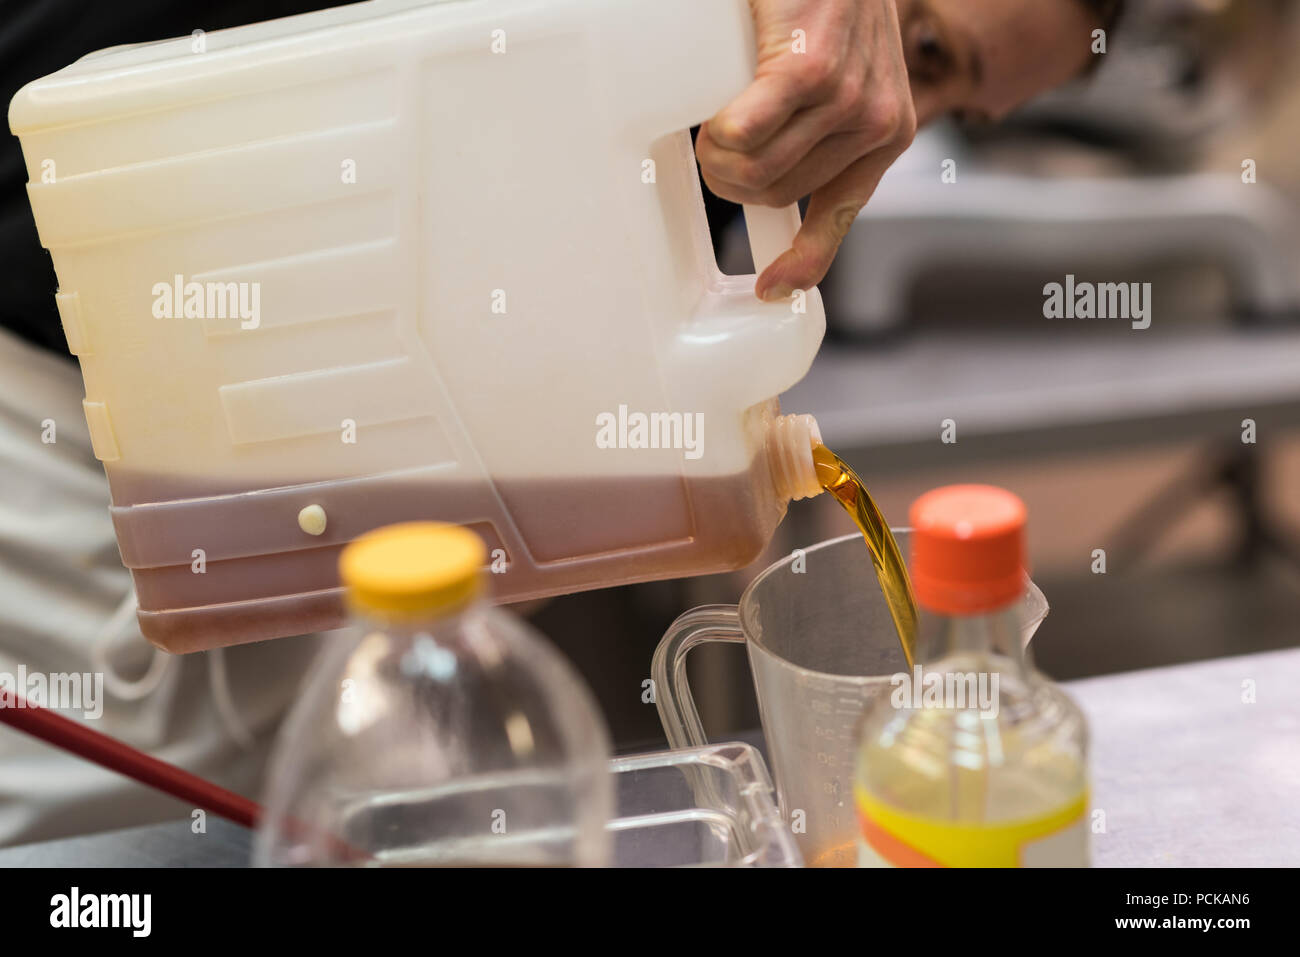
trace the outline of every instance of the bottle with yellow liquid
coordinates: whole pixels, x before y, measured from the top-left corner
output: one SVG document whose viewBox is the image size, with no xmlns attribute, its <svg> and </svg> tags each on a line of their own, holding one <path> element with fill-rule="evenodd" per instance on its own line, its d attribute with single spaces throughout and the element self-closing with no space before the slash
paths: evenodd
<svg viewBox="0 0 1300 957">
<path fill-rule="evenodd" d="M 1018 607 L 1025 588 L 1025 507 L 1017 496 L 992 486 L 966 485 L 935 489 L 913 503 L 911 580 L 920 611 L 916 664 L 910 674 L 896 676 L 892 694 L 881 697 L 864 718 L 854 786 L 860 831 L 859 866 L 1084 866 L 1088 865 L 1086 723 L 1074 702 L 1035 669 L 1021 646 Z"/>
</svg>

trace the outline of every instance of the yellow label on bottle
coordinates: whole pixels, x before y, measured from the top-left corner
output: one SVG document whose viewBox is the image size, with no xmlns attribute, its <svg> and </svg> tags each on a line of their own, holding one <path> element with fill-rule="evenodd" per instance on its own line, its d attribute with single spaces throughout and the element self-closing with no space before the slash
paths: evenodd
<svg viewBox="0 0 1300 957">
<path fill-rule="evenodd" d="M 1086 791 L 1078 799 L 1040 816 L 981 823 L 956 822 L 904 813 L 878 800 L 859 788 L 854 791 L 860 827 L 859 862 L 861 866 L 924 867 L 1039 867 L 1088 865 L 1088 837 L 1085 818 L 1088 798 Z"/>
</svg>

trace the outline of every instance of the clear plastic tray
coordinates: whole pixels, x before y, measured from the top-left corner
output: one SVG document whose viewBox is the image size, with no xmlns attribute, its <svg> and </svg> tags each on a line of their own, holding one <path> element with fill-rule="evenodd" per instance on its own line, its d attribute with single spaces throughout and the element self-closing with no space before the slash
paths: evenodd
<svg viewBox="0 0 1300 957">
<path fill-rule="evenodd" d="M 608 825 L 613 834 L 613 865 L 620 867 L 720 866 L 725 867 L 799 867 L 803 862 L 790 831 L 786 828 L 775 803 L 775 792 L 763 758 L 753 746 L 739 742 L 613 758 L 609 764 L 616 777 L 617 816 Z"/>
</svg>

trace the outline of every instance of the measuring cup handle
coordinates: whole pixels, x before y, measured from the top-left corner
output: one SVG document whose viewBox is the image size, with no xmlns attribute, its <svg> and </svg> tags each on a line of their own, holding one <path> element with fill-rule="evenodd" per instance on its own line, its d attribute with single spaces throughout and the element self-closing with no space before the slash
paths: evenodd
<svg viewBox="0 0 1300 957">
<path fill-rule="evenodd" d="M 652 676 L 656 705 L 670 748 L 674 749 L 703 746 L 708 743 L 689 686 L 686 668 L 686 655 L 694 647 L 709 642 L 727 642 L 744 643 L 745 639 L 740 623 L 738 606 L 733 605 L 712 605 L 698 607 L 683 614 L 674 621 L 655 650 L 652 660 Z"/>
</svg>

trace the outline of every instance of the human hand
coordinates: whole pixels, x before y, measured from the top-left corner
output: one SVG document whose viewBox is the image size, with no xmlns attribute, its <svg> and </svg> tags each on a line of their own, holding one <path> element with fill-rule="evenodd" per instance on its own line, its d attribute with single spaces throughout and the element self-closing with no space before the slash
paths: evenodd
<svg viewBox="0 0 1300 957">
<path fill-rule="evenodd" d="M 894 0 L 749 0 L 756 26 L 759 57 L 755 80 L 741 95 L 701 127 L 695 147 L 705 184 L 717 195 L 732 202 L 782 207 L 809 195 L 807 214 L 792 246 L 759 276 L 755 292 L 766 301 L 778 300 L 817 284 L 825 275 L 845 235 L 887 169 L 913 140 L 917 125 Z"/>
</svg>

